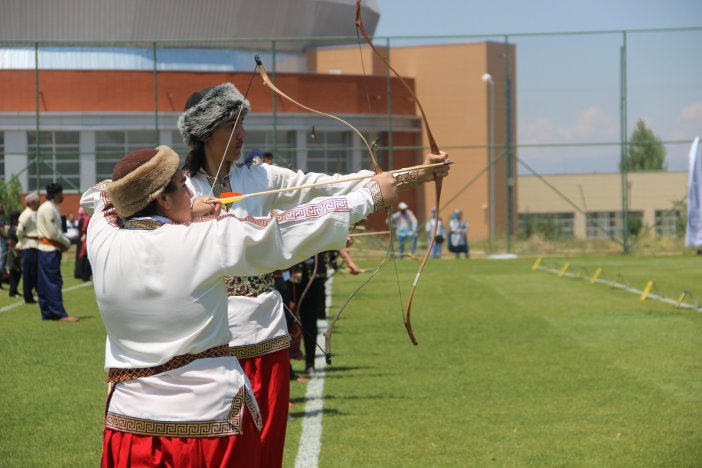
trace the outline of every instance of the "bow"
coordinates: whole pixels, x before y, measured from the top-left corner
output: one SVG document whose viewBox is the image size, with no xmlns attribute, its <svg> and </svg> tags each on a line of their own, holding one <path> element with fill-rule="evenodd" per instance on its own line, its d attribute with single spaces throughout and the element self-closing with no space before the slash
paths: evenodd
<svg viewBox="0 0 702 468">
<path fill-rule="evenodd" d="M 361 16 L 361 0 L 356 0 L 355 5 L 356 27 L 374 52 L 387 67 L 396 75 L 407 90 L 414 99 L 420 111 L 421 116 L 430 145 L 432 154 L 438 155 L 441 154 L 431 131 L 423 108 L 419 100 L 409 85 L 395 69 L 390 64 L 383 55 L 373 44 L 363 24 Z M 424 258 L 417 272 L 409 295 L 406 309 L 404 315 L 404 323 L 411 341 L 414 345 L 418 345 L 411 326 L 411 310 L 412 302 L 418 282 L 428 260 L 437 235 L 442 181 L 439 177 L 435 179 L 435 187 L 436 208 L 434 228 L 432 234 L 432 238 L 429 244 Z"/>
<path fill-rule="evenodd" d="M 278 95 L 300 107 L 313 113 L 331 118 L 341 123 L 351 129 L 359 137 L 366 147 L 370 155 L 376 175 L 383 171 L 378 162 L 373 148 L 359 130 L 347 121 L 337 116 L 321 111 L 314 109 L 302 104 L 286 94 L 282 91 L 271 81 L 265 68 L 258 54 L 255 58 L 258 70 L 262 78 L 265 85 Z M 325 338 L 325 357 L 327 364 L 331 365 L 331 336 L 336 323 L 344 309 L 357 292 L 367 284 L 384 265 L 389 257 L 389 252 L 381 263 L 365 281 L 355 290 L 351 294 L 344 302 L 329 324 L 324 334 Z"/>
</svg>

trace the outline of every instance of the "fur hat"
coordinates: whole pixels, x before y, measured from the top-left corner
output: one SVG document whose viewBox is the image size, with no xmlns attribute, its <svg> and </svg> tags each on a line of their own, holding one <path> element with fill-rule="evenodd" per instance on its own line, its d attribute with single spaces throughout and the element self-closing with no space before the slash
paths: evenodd
<svg viewBox="0 0 702 468">
<path fill-rule="evenodd" d="M 154 149 L 144 149 L 133 151 L 122 158 L 115 166 L 112 177 L 112 181 L 107 185 L 107 190 L 119 216 L 126 218 L 143 209 L 151 203 L 167 186 L 177 171 L 180 162 L 177 154 L 169 147 L 162 145 Z"/>
<path fill-rule="evenodd" d="M 237 89 L 232 83 L 224 83 L 214 87 L 205 88 L 195 92 L 187 100 L 184 111 L 179 117 L 177 124 L 185 144 L 192 149 L 198 141 L 204 141 L 219 125 L 236 117 L 242 104 L 243 106 L 241 120 L 251 108 L 249 102 Z"/>
</svg>

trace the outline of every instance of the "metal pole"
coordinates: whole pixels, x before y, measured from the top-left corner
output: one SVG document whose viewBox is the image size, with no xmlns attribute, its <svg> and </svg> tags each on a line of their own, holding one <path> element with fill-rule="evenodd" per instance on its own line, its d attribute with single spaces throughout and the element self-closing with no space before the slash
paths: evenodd
<svg viewBox="0 0 702 468">
<path fill-rule="evenodd" d="M 627 75 L 626 59 L 627 37 L 626 32 L 623 32 L 623 43 L 620 50 L 620 111 L 621 165 L 622 214 L 622 236 L 623 254 L 629 254 L 628 229 L 628 144 L 627 115 L 627 91 L 626 87 Z"/>
<path fill-rule="evenodd" d="M 495 109 L 494 104 L 495 98 L 494 81 L 492 77 L 489 73 L 485 73 L 482 78 L 488 85 L 489 101 L 489 208 L 489 235 L 490 241 L 493 241 L 495 236 L 495 220 L 496 216 L 495 199 L 495 141 Z"/>
<path fill-rule="evenodd" d="M 157 49 L 157 44 L 155 41 L 153 44 L 153 61 L 154 101 L 155 123 L 155 138 L 157 146 L 160 145 L 159 113 L 158 90 Z"/>
<path fill-rule="evenodd" d="M 514 181 L 514 160 L 512 152 L 512 110 L 511 103 L 512 85 L 510 76 L 509 57 L 509 49 L 508 36 L 505 36 L 504 55 L 505 60 L 504 62 L 505 74 L 504 78 L 505 104 L 505 150 L 506 158 L 505 162 L 506 192 L 505 208 L 506 216 L 506 251 L 508 254 L 511 250 L 511 237 L 513 229 L 514 191 L 513 185 Z"/>
<path fill-rule="evenodd" d="M 40 190 L 40 138 L 39 134 L 40 130 L 40 101 L 39 78 L 39 65 L 38 52 L 39 44 L 38 41 L 35 45 L 35 104 L 36 108 L 35 117 L 35 156 L 36 178 L 36 187 L 35 189 L 39 194 Z"/>
</svg>

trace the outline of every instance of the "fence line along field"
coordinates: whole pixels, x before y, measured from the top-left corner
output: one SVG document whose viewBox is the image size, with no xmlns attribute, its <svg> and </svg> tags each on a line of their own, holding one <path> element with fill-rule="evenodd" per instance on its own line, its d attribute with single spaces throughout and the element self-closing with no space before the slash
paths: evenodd
<svg viewBox="0 0 702 468">
<path fill-rule="evenodd" d="M 697 466 L 702 458 L 702 313 L 655 301 L 640 301 L 636 295 L 601 285 L 530 269 L 535 258 L 512 260 L 434 260 L 426 268 L 413 303 L 413 327 L 420 346 L 412 346 L 403 327 L 394 268 L 388 264 L 354 299 L 337 325 L 333 339 L 334 365 L 325 369 L 323 428 L 319 466 Z M 41 322 L 37 306 L 9 307 L 17 300 L 1 296 L 0 305 L 0 466 L 96 466 L 99 458 L 106 387 L 102 367 L 105 336 L 91 286 L 64 293 L 67 311 L 82 318 L 75 324 Z M 702 257 L 570 257 L 570 263 L 619 273 L 640 290 L 650 279 L 670 290 L 686 287 L 702 298 Z M 294 466 L 304 411 L 305 383 L 291 382 L 293 406 L 288 426 L 285 466 Z M 337 305 L 365 278 L 335 274 L 333 303 Z M 417 263 L 408 259 L 396 262 L 400 284 L 405 294 L 414 278 Z M 65 289 L 80 283 L 72 278 L 72 262 L 64 263 Z M 374 268 L 370 258 L 360 266 Z"/>
</svg>

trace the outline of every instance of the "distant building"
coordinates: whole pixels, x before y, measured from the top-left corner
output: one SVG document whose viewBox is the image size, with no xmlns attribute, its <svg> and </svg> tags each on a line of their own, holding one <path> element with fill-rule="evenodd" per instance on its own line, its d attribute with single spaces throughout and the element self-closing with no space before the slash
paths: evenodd
<svg viewBox="0 0 702 468">
<path fill-rule="evenodd" d="M 618 173 L 598 174 L 569 174 L 519 177 L 519 213 L 520 231 L 524 232 L 528 222 L 549 222 L 556 236 L 562 238 L 574 238 L 586 240 L 622 239 L 623 207 L 622 176 Z M 659 236 L 675 236 L 681 219 L 686 215 L 683 206 L 687 199 L 688 187 L 688 174 L 684 172 L 634 172 L 628 174 L 627 197 L 629 201 L 628 212 L 630 217 L 636 217 L 642 220 L 644 228 Z"/>
</svg>

